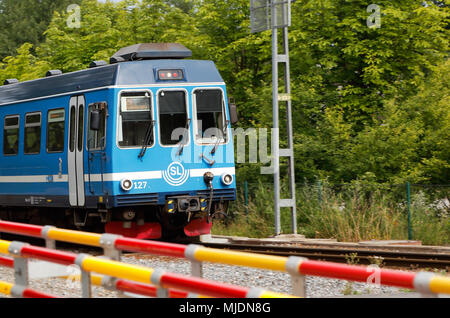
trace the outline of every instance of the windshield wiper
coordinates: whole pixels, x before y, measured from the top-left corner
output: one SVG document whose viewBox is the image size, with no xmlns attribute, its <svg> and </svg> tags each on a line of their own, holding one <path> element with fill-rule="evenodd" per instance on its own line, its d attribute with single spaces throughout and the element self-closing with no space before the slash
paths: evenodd
<svg viewBox="0 0 450 318">
<path fill-rule="evenodd" d="M 225 124 L 222 130 L 222 136 L 225 143 L 225 138 L 227 129 L 230 121 L 228 120 L 226 120 Z M 210 153 L 211 155 L 215 154 L 216 151 L 221 139 L 219 138 L 217 138 L 217 140 L 213 148 Z"/>
<path fill-rule="evenodd" d="M 183 152 L 183 150 L 186 143 L 184 143 L 185 139 L 187 138 L 186 135 L 189 134 L 189 131 L 191 120 L 192 119 L 188 118 L 186 124 L 184 134 L 182 139 L 179 143 L 179 148 L 177 154 L 179 157 Z"/>
<path fill-rule="evenodd" d="M 139 159 L 142 159 L 146 152 L 148 145 L 151 140 L 151 139 L 153 136 L 153 129 L 155 124 L 155 120 L 151 120 L 146 132 L 143 145 L 142 146 L 141 150 L 138 156 Z"/>
</svg>

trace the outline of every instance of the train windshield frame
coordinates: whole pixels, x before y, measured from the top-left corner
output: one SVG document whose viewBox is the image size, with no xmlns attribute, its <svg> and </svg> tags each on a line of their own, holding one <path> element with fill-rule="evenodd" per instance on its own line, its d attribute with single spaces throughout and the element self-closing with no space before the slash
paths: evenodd
<svg viewBox="0 0 450 318">
<path fill-rule="evenodd" d="M 165 88 L 158 91 L 157 96 L 158 111 L 159 141 L 160 145 L 164 147 L 176 146 L 181 144 L 186 145 L 189 143 L 189 124 L 190 122 L 187 96 L 188 96 L 186 89 L 175 88 L 177 89 L 169 88 Z"/>
<path fill-rule="evenodd" d="M 119 100 L 118 131 L 117 142 L 118 148 L 141 148 L 145 142 L 146 134 L 154 119 L 153 112 L 153 100 L 151 91 L 147 90 L 131 91 L 120 91 Z M 151 147 L 155 144 L 154 131 L 148 142 L 147 147 Z M 154 129 L 152 126 L 150 129 Z"/>
<path fill-rule="evenodd" d="M 228 128 L 228 124 L 224 94 L 223 89 L 214 87 L 215 88 L 196 88 L 193 92 L 193 110 L 195 118 L 194 123 L 195 141 L 200 144 L 227 144 L 229 139 Z"/>
</svg>

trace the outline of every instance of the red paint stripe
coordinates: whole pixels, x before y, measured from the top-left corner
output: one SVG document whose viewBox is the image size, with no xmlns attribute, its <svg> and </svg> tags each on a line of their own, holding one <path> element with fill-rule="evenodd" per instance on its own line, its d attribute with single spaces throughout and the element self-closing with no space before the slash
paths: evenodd
<svg viewBox="0 0 450 318">
<path fill-rule="evenodd" d="M 69 265 L 74 264 L 77 254 L 66 252 L 59 251 L 50 249 L 32 246 L 27 246 L 22 247 L 21 254 L 24 257 L 28 257 L 56 263 L 64 265 Z"/>
<path fill-rule="evenodd" d="M 147 241 L 136 239 L 128 238 L 122 237 L 124 238 L 118 238 L 115 242 L 115 247 L 120 250 L 124 250 L 136 252 L 150 253 L 150 254 L 183 258 L 185 252 L 186 246 L 181 244 L 168 243 L 152 241 Z"/>
<path fill-rule="evenodd" d="M 169 298 L 186 298 L 188 297 L 188 293 L 187 292 L 179 291 L 171 289 L 169 291 Z"/>
<path fill-rule="evenodd" d="M 157 287 L 150 285 L 123 280 L 116 280 L 116 288 L 121 291 L 129 292 L 151 297 L 157 297 Z M 169 298 L 186 298 L 189 294 L 186 292 L 178 291 L 174 290 L 169 290 Z"/>
<path fill-rule="evenodd" d="M 157 290 L 155 286 L 146 285 L 123 280 L 122 281 L 121 279 L 116 281 L 116 289 L 120 290 L 121 291 L 129 292 L 143 295 L 151 297 L 156 297 L 156 292 Z"/>
<path fill-rule="evenodd" d="M 224 298 L 245 298 L 248 292 L 247 288 L 226 284 L 209 281 L 204 279 L 184 276 L 176 274 L 166 273 L 162 275 L 160 283 L 163 287 L 168 288 L 170 287 L 179 289 L 188 290 L 191 292 L 200 294 L 208 296 Z"/>
<path fill-rule="evenodd" d="M 374 268 L 362 266 L 355 266 L 328 262 L 314 261 L 308 260 L 302 262 L 299 267 L 300 273 L 304 275 L 310 275 L 326 277 L 330 278 L 343 279 L 362 282 L 368 282 L 368 278 L 371 283 L 379 283 L 383 285 L 388 285 L 409 288 L 414 288 L 413 283 L 416 273 L 379 269 L 378 274 Z"/>
<path fill-rule="evenodd" d="M 22 296 L 22 297 L 27 298 L 59 298 L 56 296 L 52 295 L 27 288 L 23 291 Z"/>
<path fill-rule="evenodd" d="M 13 258 L 5 257 L 0 256 L 0 266 L 11 267 L 11 268 L 14 267 L 14 260 Z"/>
<path fill-rule="evenodd" d="M 0 232 L 3 232 L 15 234 L 20 234 L 24 235 L 37 237 L 41 237 L 42 226 L 33 225 L 29 224 L 25 224 L 13 222 L 4 221 L 0 221 Z"/>
</svg>

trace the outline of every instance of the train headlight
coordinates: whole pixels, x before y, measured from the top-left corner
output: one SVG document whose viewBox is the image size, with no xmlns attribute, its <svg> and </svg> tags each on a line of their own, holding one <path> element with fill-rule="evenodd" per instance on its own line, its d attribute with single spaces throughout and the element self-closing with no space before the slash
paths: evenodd
<svg viewBox="0 0 450 318">
<path fill-rule="evenodd" d="M 228 186 L 231 185 L 234 179 L 232 175 L 226 173 L 222 175 L 221 178 L 222 183 Z"/>
<path fill-rule="evenodd" d="M 120 182 L 120 184 L 121 188 L 125 191 L 130 191 L 133 186 L 133 182 L 131 180 L 127 179 L 122 179 Z"/>
</svg>

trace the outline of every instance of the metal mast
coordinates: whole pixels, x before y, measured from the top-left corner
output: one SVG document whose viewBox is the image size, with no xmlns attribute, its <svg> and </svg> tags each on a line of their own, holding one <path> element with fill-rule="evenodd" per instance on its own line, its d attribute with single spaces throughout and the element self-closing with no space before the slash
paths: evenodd
<svg viewBox="0 0 450 318">
<path fill-rule="evenodd" d="M 257 32 L 265 30 L 272 29 L 272 76 L 273 120 L 272 143 L 272 151 L 274 171 L 274 205 L 275 227 L 275 236 L 281 233 L 280 214 L 283 207 L 290 208 L 291 212 L 291 228 L 293 233 L 297 234 L 294 161 L 292 121 L 291 99 L 290 74 L 288 32 L 291 20 L 291 9 L 290 11 L 291 0 L 251 0 L 251 22 L 252 32 Z M 280 157 L 287 157 L 288 163 L 289 198 L 281 198 L 280 173 Z M 280 102 L 286 102 L 287 149 L 280 149 L 280 136 L 279 132 L 280 124 L 279 110 Z M 284 67 L 284 93 L 279 93 L 279 63 Z M 278 40 L 278 29 L 282 29 L 282 53 L 279 55 Z"/>
</svg>

